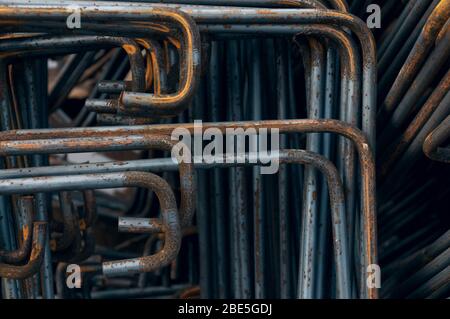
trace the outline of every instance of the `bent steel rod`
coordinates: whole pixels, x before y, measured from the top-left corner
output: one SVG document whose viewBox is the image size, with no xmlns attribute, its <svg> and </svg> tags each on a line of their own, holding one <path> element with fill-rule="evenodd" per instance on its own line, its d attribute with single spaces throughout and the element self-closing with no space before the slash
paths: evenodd
<svg viewBox="0 0 450 319">
<path fill-rule="evenodd" d="M 423 146 L 423 150 L 426 156 L 433 160 L 448 163 L 450 163 L 450 148 L 445 148 L 443 144 L 449 140 L 450 134 L 450 114 L 441 124 L 428 135 L 424 142 Z"/>
<path fill-rule="evenodd" d="M 165 136 L 160 136 L 134 135 L 125 137 L 97 138 L 71 139 L 54 139 L 41 141 L 37 140 L 30 144 L 19 142 L 10 149 L 8 145 L 4 144 L 3 154 L 19 154 L 23 155 L 28 154 L 45 154 L 66 153 L 96 151 L 114 151 L 144 149 L 154 149 L 167 151 L 171 151 L 176 142 L 170 140 Z M 194 172 L 192 164 L 184 161 L 179 161 L 180 172 L 181 198 L 180 209 L 182 225 L 187 226 L 191 224 L 195 208 L 195 187 Z"/>
<path fill-rule="evenodd" d="M 167 124 L 144 126 L 110 127 L 56 129 L 52 130 L 19 130 L 0 133 L 0 154 L 5 155 L 9 154 L 8 149 L 12 145 L 11 154 L 19 154 L 21 150 L 14 145 L 20 145 L 19 141 L 22 140 L 24 146 L 38 139 L 47 138 L 72 138 L 88 136 L 96 137 L 107 136 L 111 137 L 123 134 L 161 134 L 170 135 L 175 128 L 184 128 L 192 134 L 198 134 L 209 128 L 216 128 L 225 133 L 226 128 L 241 128 L 245 130 L 249 128 L 260 129 L 258 128 L 279 129 L 281 133 L 336 133 L 349 139 L 354 143 L 359 155 L 361 178 L 361 207 L 363 215 L 363 221 L 364 245 L 366 252 L 363 265 L 360 270 L 362 279 L 366 278 L 368 266 L 377 263 L 376 224 L 375 176 L 373 155 L 366 136 L 359 130 L 348 124 L 335 120 L 275 120 L 271 121 L 235 122 L 203 123 L 201 131 L 192 124 Z M 362 298 L 377 298 L 377 289 L 364 286 L 360 288 Z M 28 149 L 37 152 L 46 153 L 47 151 L 38 142 Z M 61 151 L 65 145 L 57 145 L 53 142 L 55 150 Z M 72 148 L 76 151 L 75 140 Z M 50 139 L 48 146 L 53 143 Z"/>
<path fill-rule="evenodd" d="M 200 58 L 200 38 L 197 27 L 191 17 L 181 11 L 170 8 L 162 8 L 150 7 L 148 8 L 141 8 L 131 13 L 132 20 L 139 21 L 148 22 L 148 20 L 159 22 L 170 22 L 179 27 L 185 39 L 185 44 L 187 52 L 183 56 L 185 60 L 186 75 L 180 85 L 178 92 L 174 94 L 168 94 L 157 96 L 149 93 L 123 92 L 120 97 L 120 102 L 117 106 L 119 107 L 118 111 L 125 113 L 132 112 L 159 115 L 170 113 L 176 110 L 180 111 L 184 109 L 193 96 L 196 88 L 199 76 Z M 39 13 L 40 19 L 44 18 L 50 21 L 61 19 L 65 20 L 70 12 L 70 5 L 78 5 L 83 8 L 82 13 L 82 19 L 90 20 L 95 19 L 126 19 L 127 14 L 122 16 L 121 9 L 110 5 L 108 2 L 102 3 L 100 7 L 96 4 L 89 9 L 86 2 L 76 3 L 72 2 L 57 8 L 52 5 L 37 5 L 37 7 L 27 5 L 23 7 L 18 2 L 0 6 L 0 10 L 5 18 L 19 19 L 27 19 L 31 20 L 36 19 L 35 13 Z M 147 31 L 155 32 L 155 28 L 146 27 Z M 89 10 L 93 16 L 89 17 L 85 15 Z M 4 24 L 11 24 L 5 19 Z M 134 7 L 127 4 L 123 7 Z M 86 25 L 88 29 L 94 25 Z"/>
<path fill-rule="evenodd" d="M 145 64 L 138 45 L 134 40 L 124 38 L 105 36 L 38 36 L 40 37 L 22 38 L 17 38 L 0 41 L 0 46 L 1 58 L 5 59 L 33 55 L 48 55 L 52 50 L 64 49 L 65 53 L 70 50 L 97 48 L 101 48 L 105 46 L 118 46 L 125 50 L 129 58 L 132 75 L 132 84 L 131 89 L 136 92 L 140 92 L 144 91 L 145 85 Z"/>
<path fill-rule="evenodd" d="M 309 151 L 297 150 L 282 150 L 277 154 L 272 154 L 261 157 L 256 154 L 247 154 L 239 157 L 235 163 L 230 156 L 224 156 L 219 163 L 195 163 L 196 167 L 206 169 L 218 167 L 228 167 L 260 165 L 268 160 L 274 160 L 280 163 L 296 163 L 310 165 L 318 169 L 325 175 L 328 185 L 333 223 L 334 253 L 337 272 L 337 298 L 350 298 L 350 268 L 348 247 L 348 238 L 346 228 L 345 202 L 343 188 L 338 172 L 332 163 L 322 156 Z M 112 174 L 112 172 L 143 171 L 154 171 L 177 170 L 179 166 L 170 159 L 151 159 L 146 160 L 123 162 L 114 162 L 98 164 L 84 164 L 85 170 L 83 174 L 73 172 L 74 179 L 70 178 L 69 180 L 75 180 L 76 185 L 66 182 L 67 186 L 73 189 L 79 185 L 89 185 L 82 182 L 82 177 L 88 174 Z M 4 179 L 0 180 L 0 194 L 17 192 L 17 185 L 22 185 L 20 192 L 29 192 L 42 191 L 42 183 L 48 182 L 54 184 L 66 177 L 63 173 L 64 168 L 76 167 L 76 165 L 51 166 L 50 167 L 30 168 L 28 172 L 32 174 L 35 170 L 40 171 L 45 168 L 49 174 L 44 176 L 28 178 Z M 127 226 L 130 224 L 135 225 L 133 217 L 119 223 L 119 227 L 131 228 L 135 231 L 142 228 L 148 231 L 161 231 L 161 225 L 153 223 L 148 224 L 140 222 L 138 226 Z M 59 179 L 51 178 L 59 175 Z M 51 185 L 47 187 L 60 187 Z"/>
<path fill-rule="evenodd" d="M 262 10 L 247 8 L 243 9 L 231 8 L 227 9 L 201 8 L 183 8 L 183 4 L 176 6 L 189 15 L 199 24 L 256 24 L 260 23 L 279 24 L 329 24 L 346 27 L 353 31 L 360 41 L 363 53 L 363 131 L 368 135 L 370 147 L 375 148 L 376 85 L 376 58 L 374 37 L 365 23 L 350 14 L 327 10 L 307 9 L 272 9 Z M 70 1 L 71 5 L 78 5 L 81 9 L 81 20 L 119 18 L 130 20 L 157 19 L 159 14 L 165 15 L 157 5 L 138 3 L 128 4 L 109 2 L 96 2 Z M 69 10 L 67 6 L 69 2 L 63 1 L 58 2 L 48 1 L 43 4 L 30 4 L 19 1 L 0 6 L 3 16 L 10 18 L 24 18 L 33 19 L 35 10 L 49 19 L 65 19 Z"/>
<path fill-rule="evenodd" d="M 18 220 L 20 220 L 20 233 L 22 240 L 18 249 L 13 251 L 4 250 L 0 250 L 0 260 L 9 264 L 14 263 L 18 263 L 24 260 L 28 255 L 30 251 L 31 244 L 32 238 L 30 230 L 33 228 L 32 221 L 33 199 L 32 197 L 22 197 L 18 199 Z"/>
<path fill-rule="evenodd" d="M 131 187 L 143 187 L 147 188 L 155 193 L 160 202 L 162 214 L 162 223 L 165 235 L 164 247 L 154 255 L 138 258 L 114 261 L 103 262 L 102 267 L 102 274 L 109 276 L 113 276 L 134 273 L 145 272 L 149 272 L 169 264 L 177 256 L 181 242 L 181 231 L 175 197 L 169 185 L 160 177 L 151 173 L 137 172 L 126 172 L 124 173 L 89 174 L 81 175 L 75 175 L 68 179 L 63 176 L 43 177 L 24 179 L 15 179 L 12 184 L 5 180 L 3 186 L 0 186 L 0 194 L 27 194 L 37 192 L 46 192 L 108 188 Z M 2 266 L 0 263 L 0 275 L 3 276 L 2 270 Z"/>
<path fill-rule="evenodd" d="M 355 126 L 359 124 L 358 118 L 360 111 L 360 79 L 359 54 L 355 44 L 346 33 L 325 25 L 315 24 L 311 25 L 236 25 L 232 26 L 210 25 L 200 26 L 200 30 L 210 32 L 234 33 L 243 34 L 260 34 L 283 35 L 291 33 L 297 35 L 319 36 L 329 38 L 338 46 L 342 63 L 341 75 L 342 73 L 340 110 L 340 118 Z M 346 191 L 347 207 L 350 216 L 349 221 L 349 228 L 353 229 L 353 218 L 355 207 L 355 184 L 354 149 L 348 141 L 341 139 L 339 145 L 339 157 L 342 161 L 341 166 L 343 173 Z M 322 67 L 324 63 L 320 48 L 315 41 L 310 40 L 311 54 L 314 62 L 311 67 L 313 72 L 309 79 L 315 82 L 310 84 L 311 98 L 308 104 L 312 106 L 309 112 L 311 118 L 322 118 L 317 106 L 322 105 L 322 95 L 323 89 L 317 79 L 323 78 Z M 300 281 L 300 296 L 310 299 L 314 289 L 314 282 L 311 282 L 314 275 L 315 266 L 309 265 L 309 263 L 314 264 L 313 255 L 305 259 L 306 264 L 302 262 Z M 307 168 L 306 183 L 308 190 L 305 194 L 304 212 L 314 211 L 316 205 L 312 197 L 315 187 L 314 179 Z M 306 254 L 314 246 L 315 236 L 309 233 L 309 229 L 314 229 L 316 214 L 304 215 L 313 226 L 304 230 L 305 246 L 301 245 Z M 309 150 L 318 151 L 313 148 Z"/>
<path fill-rule="evenodd" d="M 12 265 L 8 264 L 0 263 L 0 277 L 15 279 L 24 279 L 29 277 L 39 271 L 44 257 L 44 250 L 45 240 L 47 233 L 47 222 L 33 222 L 33 236 L 32 247 L 29 259 L 25 265 Z"/>
</svg>

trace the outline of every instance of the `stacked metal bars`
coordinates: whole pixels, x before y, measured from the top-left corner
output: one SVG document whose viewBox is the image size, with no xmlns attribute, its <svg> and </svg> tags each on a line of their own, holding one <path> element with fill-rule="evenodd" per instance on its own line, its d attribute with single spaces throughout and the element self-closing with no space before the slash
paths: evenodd
<svg viewBox="0 0 450 319">
<path fill-rule="evenodd" d="M 372 39 L 361 22 L 355 19 L 354 30 L 367 36 L 361 38 L 363 46 L 363 83 L 360 84 L 358 49 L 349 36 L 326 25 L 296 25 L 303 22 L 301 11 L 312 14 L 306 10 L 266 10 L 210 7 L 175 6 L 192 15 L 199 23 L 199 30 L 208 36 L 204 42 L 211 45 L 209 67 L 211 88 L 206 84 L 201 85 L 194 103 L 194 109 L 187 119 L 232 120 L 295 117 L 303 116 L 305 109 L 310 117 L 317 118 L 321 112 L 327 118 L 334 113 L 354 125 L 358 124 L 359 89 L 362 85 L 363 97 L 363 128 L 374 137 L 374 53 Z M 245 169 L 236 168 L 229 174 L 231 197 L 236 199 L 231 205 L 231 217 L 224 216 L 224 195 L 219 191 L 225 187 L 223 175 L 215 171 L 213 177 L 201 172 L 199 176 L 199 203 L 197 213 L 200 241 L 201 292 L 203 296 L 248 296 L 266 297 L 272 293 L 278 297 L 314 297 L 337 296 L 327 272 L 335 270 L 323 261 L 331 251 L 326 243 L 327 209 L 325 179 L 321 182 L 310 169 L 305 171 L 304 212 L 320 211 L 319 218 L 315 214 L 303 216 L 302 245 L 299 289 L 296 294 L 292 278 L 297 277 L 298 256 L 291 250 L 298 251 L 299 247 L 289 247 L 290 237 L 294 236 L 296 245 L 299 241 L 300 216 L 289 211 L 291 205 L 298 213 L 301 203 L 286 202 L 286 180 L 293 175 L 291 183 L 297 195 L 302 176 L 297 174 L 287 174 L 287 169 L 282 166 L 278 180 L 280 187 L 279 196 L 263 182 L 256 170 L 252 174 L 253 188 L 245 187 Z M 358 241 L 358 216 L 354 198 L 356 194 L 351 145 L 339 141 L 338 158 L 337 162 L 344 180 L 348 219 L 348 235 L 351 243 Z M 303 57 L 308 108 L 297 108 L 302 97 L 295 91 L 304 76 L 292 73 L 292 66 L 299 65 L 290 52 L 292 48 L 283 40 L 252 40 L 250 44 L 233 39 L 255 37 L 255 34 L 277 36 L 289 34 L 307 34 L 310 38 L 297 40 Z M 121 114 L 107 117 L 102 113 L 98 118 L 123 123 L 122 113 L 125 109 L 121 104 L 124 94 L 117 100 L 92 100 L 87 102 L 87 109 Z M 217 233 L 238 246 L 227 247 L 227 240 L 217 240 L 217 260 L 211 252 L 215 247 L 208 246 L 215 234 L 209 228 L 208 220 L 216 217 L 207 215 L 208 204 L 217 209 Z M 326 155 L 334 154 L 330 145 L 330 135 L 325 135 L 323 149 L 318 146 L 319 139 L 310 134 L 306 145 L 309 150 L 321 151 Z M 127 82 L 113 83 L 99 82 L 98 87 L 100 91 L 115 93 L 130 86 Z M 267 25 L 260 24 L 271 22 L 273 14 L 286 14 L 295 24 Z M 236 1 L 219 5 L 274 6 L 274 1 Z M 254 220 L 259 221 L 259 215 L 264 212 L 266 220 L 252 225 L 253 219 L 245 215 L 254 196 Z M 207 183 L 215 184 L 217 202 L 209 200 Z M 349 286 L 341 280 L 337 297 L 348 297 L 352 292 L 342 290 Z M 324 7 L 317 1 L 299 1 L 292 6 L 312 6 Z M 232 257 L 231 276 L 226 277 L 229 266 L 224 263 L 230 247 Z M 336 61 L 335 52 L 329 40 L 324 41 L 322 37 L 330 38 L 337 42 L 340 61 Z M 142 104 L 136 103 L 131 111 L 142 119 Z M 276 85 L 260 80 L 266 71 L 271 79 L 276 78 Z M 246 22 L 235 10 L 256 24 L 250 26 L 237 24 Z M 320 220 L 321 228 L 307 226 L 306 217 L 314 223 Z M 225 53 L 228 67 L 223 71 L 220 64 Z M 325 22 L 337 14 L 322 13 Z M 336 8 L 345 11 L 347 7 L 336 0 Z M 373 207 L 365 206 L 363 210 L 368 218 Z M 298 220 L 292 229 L 284 231 L 292 220 Z M 232 223 L 230 229 L 224 229 L 224 218 Z M 305 142 L 297 139 L 293 144 L 296 149 Z M 348 266 L 343 271 L 339 270 L 337 276 L 343 279 Z M 370 228 L 366 232 L 374 231 L 375 223 L 369 219 Z M 338 15 L 341 23 L 349 23 L 344 15 Z M 370 176 L 370 157 L 360 167 L 368 166 Z M 268 71 L 264 70 L 261 60 L 268 61 Z M 232 114 L 225 114 L 219 108 L 225 106 Z M 251 196 L 245 196 L 245 191 L 258 190 Z M 352 282 L 356 282 L 356 272 L 351 270 Z M 255 237 L 253 257 L 251 244 L 253 233 Z M 340 62 L 342 81 L 337 80 Z M 271 103 L 278 106 L 277 112 L 271 111 Z M 227 91 L 220 82 L 227 78 Z M 207 111 L 208 102 L 214 106 L 212 112 Z M 152 102 L 152 97 L 145 93 L 146 102 Z M 368 184 L 366 172 L 366 187 L 374 187 L 373 181 Z M 133 36 L 143 32 L 134 27 Z M 251 273 L 252 262 L 255 266 L 254 279 Z M 197 4 L 212 4 L 207 1 L 198 1 Z M 369 259 L 373 249 L 367 246 Z M 232 288 L 225 286 L 233 278 Z M 127 114 L 126 122 L 135 121 Z M 234 24 L 221 26 L 225 20 Z M 260 52 L 263 44 L 268 52 Z M 365 268 L 358 265 L 354 269 L 362 268 L 364 277 Z M 360 289 L 362 298 L 365 290 L 364 286 Z M 281 275 L 272 277 L 273 270 Z M 29 174 L 41 174 L 36 169 Z M 315 240 L 319 242 L 320 249 L 316 248 Z M 146 115 L 160 115 L 146 111 Z M 39 26 L 31 24 L 34 31 Z M 136 5 L 142 9 L 148 5 Z M 325 59 L 324 47 L 328 47 Z M 270 102 L 264 102 L 264 94 Z M 95 133 L 84 131 L 82 135 Z M 320 206 L 316 204 L 318 193 Z M 344 256 L 345 262 L 352 256 Z M 354 263 L 360 263 L 357 255 Z M 351 296 L 357 296 L 355 288 Z M 305 15 L 306 20 L 315 18 Z M 45 27 L 39 31 L 49 31 Z M 219 278 L 216 286 L 214 278 Z M 224 234 L 229 230 L 232 235 Z M 322 38 L 313 38 L 317 34 Z M 317 270 L 317 276 L 311 273 Z"/>
<path fill-rule="evenodd" d="M 378 153 L 379 200 L 381 204 L 378 211 L 379 225 L 380 264 L 383 270 L 384 283 L 381 289 L 381 296 L 385 298 L 448 298 L 450 290 L 450 274 L 448 200 L 449 168 L 435 161 L 448 162 L 449 124 L 448 117 L 450 113 L 449 74 L 449 34 L 450 1 L 410 1 L 406 7 L 398 6 L 397 11 L 399 18 L 386 21 L 392 26 L 385 26 L 399 31 L 381 35 L 378 48 L 379 96 L 378 121 L 378 148 L 386 151 Z"/>
</svg>

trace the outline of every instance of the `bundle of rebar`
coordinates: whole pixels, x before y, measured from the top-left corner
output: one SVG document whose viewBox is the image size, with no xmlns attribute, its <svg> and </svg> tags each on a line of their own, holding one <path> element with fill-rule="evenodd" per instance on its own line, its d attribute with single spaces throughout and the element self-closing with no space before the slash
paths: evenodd
<svg viewBox="0 0 450 319">
<path fill-rule="evenodd" d="M 0 286 L 3 299 L 92 299 L 137 298 L 305 299 L 450 298 L 450 96 L 449 92 L 450 0 L 397 1 L 327 0 L 147 0 L 133 1 L 5 0 L 0 3 Z"/>
</svg>

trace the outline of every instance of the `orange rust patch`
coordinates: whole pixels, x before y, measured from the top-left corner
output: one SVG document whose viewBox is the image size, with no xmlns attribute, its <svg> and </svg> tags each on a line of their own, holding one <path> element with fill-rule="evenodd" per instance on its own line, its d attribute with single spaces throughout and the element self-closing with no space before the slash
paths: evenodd
<svg viewBox="0 0 450 319">
<path fill-rule="evenodd" d="M 26 225 L 22 228 L 22 232 L 23 238 L 25 241 L 29 236 L 29 227 L 30 226 Z"/>
<path fill-rule="evenodd" d="M 127 44 L 125 44 L 122 46 L 125 51 L 129 54 L 135 54 L 137 50 L 136 50 L 135 46 Z"/>
</svg>

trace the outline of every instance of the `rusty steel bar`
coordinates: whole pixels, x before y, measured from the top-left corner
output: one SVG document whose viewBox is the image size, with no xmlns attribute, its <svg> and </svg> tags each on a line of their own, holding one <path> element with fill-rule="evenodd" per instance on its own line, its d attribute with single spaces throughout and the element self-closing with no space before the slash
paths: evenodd
<svg viewBox="0 0 450 319">
<path fill-rule="evenodd" d="M 21 230 L 22 242 L 20 246 L 17 250 L 13 251 L 0 251 L 0 260 L 1 260 L 7 263 L 17 263 L 23 261 L 27 257 L 30 252 L 32 237 L 31 229 L 33 228 L 32 222 L 32 213 L 33 197 L 21 197 L 18 201 L 20 218 L 22 225 L 21 224 L 22 229 Z"/>
<path fill-rule="evenodd" d="M 8 264 L 0 263 L 0 276 L 5 278 L 18 279 L 24 279 L 29 277 L 39 271 L 43 259 L 44 253 L 44 248 L 43 248 L 45 240 L 47 225 L 45 222 L 34 222 L 33 225 L 33 236 L 32 247 L 30 257 L 28 261 L 25 265 L 21 266 L 15 266 Z"/>
<path fill-rule="evenodd" d="M 344 191 L 343 191 L 339 175 L 331 162 L 320 156 L 311 152 L 299 150 L 281 150 L 279 156 L 272 155 L 259 161 L 263 162 L 270 158 L 285 163 L 299 163 L 313 166 L 317 168 L 325 175 L 329 188 L 329 193 L 332 210 L 333 230 L 334 237 L 336 266 L 338 270 L 338 298 L 349 298 L 350 294 L 349 277 L 350 265 L 348 261 L 349 254 L 347 250 L 348 246 L 346 232 Z M 154 159 L 137 162 L 102 164 L 84 164 L 89 166 L 89 174 L 112 174 L 112 172 L 135 172 L 138 170 L 146 171 L 177 170 L 177 164 L 170 160 L 156 160 Z M 119 231 L 132 232 L 163 232 L 165 227 L 156 220 L 138 219 L 132 217 L 128 218 L 119 218 Z M 13 185 L 28 184 L 19 192 L 28 192 L 33 190 L 37 187 L 35 181 L 43 180 L 44 181 L 51 176 L 58 176 L 56 171 L 57 167 L 48 167 L 46 175 L 40 175 L 33 180 L 25 181 L 20 178 L 0 180 L 0 192 L 2 192 L 2 182 L 5 187 L 3 191 L 9 193 L 18 191 Z M 255 165 L 253 159 L 259 159 L 256 155 L 249 154 L 245 157 L 245 161 L 238 161 L 238 163 L 228 163 L 225 156 L 223 163 L 206 163 L 196 164 L 196 167 L 202 168 L 242 166 Z M 60 175 L 61 179 L 55 179 L 56 186 L 48 186 L 45 190 L 54 187 L 59 187 L 56 182 L 67 176 Z M 81 174 L 75 172 L 72 174 L 81 180 L 86 174 Z M 32 176 L 34 170 L 42 170 L 43 168 L 31 169 L 28 171 Z M 70 189 L 75 189 L 79 186 L 74 186 L 67 183 Z M 75 181 L 75 185 L 81 184 L 81 182 Z M 59 174 L 66 170 L 60 170 Z M 10 190 L 8 185 L 12 185 Z"/>
<path fill-rule="evenodd" d="M 82 50 L 86 50 L 87 47 L 94 47 L 108 45 L 119 46 L 123 48 L 130 58 L 131 71 L 133 75 L 131 90 L 138 92 L 143 91 L 145 87 L 144 68 L 144 61 L 142 56 L 139 51 L 139 46 L 133 40 L 115 37 L 95 36 L 79 36 L 63 37 L 59 36 L 55 37 L 41 36 L 42 37 L 22 38 L 18 38 L 7 41 L 3 40 L 0 43 L 0 48 L 2 58 L 7 59 L 11 57 L 17 58 L 18 57 L 34 55 L 45 55 L 49 53 L 45 51 L 56 51 L 60 48 L 69 53 L 72 47 L 76 50 L 77 46 Z"/>
<path fill-rule="evenodd" d="M 173 114 L 174 111 L 178 112 L 184 109 L 192 97 L 195 89 L 199 71 L 200 58 L 199 49 L 200 44 L 198 30 L 190 17 L 180 11 L 168 8 L 149 8 L 147 16 L 143 15 L 144 11 L 132 13 L 137 20 L 146 21 L 143 19 L 149 19 L 158 22 L 164 21 L 171 22 L 180 27 L 184 36 L 187 53 L 183 55 L 186 60 L 184 64 L 186 75 L 183 80 L 177 93 L 158 96 L 151 94 L 128 92 L 123 92 L 120 97 L 116 112 L 125 114 L 132 113 L 151 114 L 158 115 Z M 17 19 L 29 19 L 33 20 L 33 15 L 29 15 L 29 8 L 21 12 L 20 5 L 14 10 L 14 5 L 11 4 L 2 8 L 2 14 L 4 9 L 5 17 Z M 108 2 L 105 11 L 99 11 L 97 5 L 91 13 L 94 19 L 109 19 L 111 14 L 121 18 L 125 18 L 119 12 L 114 10 L 108 12 Z M 47 11 L 47 18 L 52 19 L 65 18 L 66 8 L 61 7 L 60 13 L 54 8 Z M 147 28 L 142 28 L 145 30 L 152 30 Z M 159 33 L 162 29 L 156 29 Z M 88 30 L 90 26 L 86 24 Z M 112 32 L 106 28 L 107 32 Z M 38 10 L 46 9 L 45 8 L 37 9 Z"/>
<path fill-rule="evenodd" d="M 429 158 L 437 161 L 446 162 L 446 163 L 450 162 L 449 149 L 444 147 L 443 143 L 447 142 L 450 135 L 450 114 L 439 126 L 428 135 L 424 142 L 423 147 L 424 152 Z"/>
<path fill-rule="evenodd" d="M 186 9 L 184 11 L 194 18 L 199 24 L 212 22 L 216 24 L 225 23 L 245 24 L 252 23 L 272 23 L 281 22 L 285 24 L 294 23 L 328 23 L 342 25 L 351 29 L 359 38 L 363 52 L 363 119 L 363 129 L 367 134 L 368 132 L 372 147 L 374 147 L 375 119 L 374 120 L 376 99 L 376 82 L 375 65 L 376 61 L 374 40 L 372 35 L 365 24 L 358 19 L 345 13 L 307 9 L 300 10 L 280 9 L 270 9 L 270 14 L 265 14 L 255 9 L 222 9 L 218 10 L 214 9 L 205 9 Z M 158 13 L 158 9 L 149 5 L 139 4 L 124 7 L 119 4 L 96 2 L 94 6 L 88 7 L 85 2 L 80 4 L 83 8 L 82 16 L 87 19 L 105 18 L 111 15 L 115 15 L 119 7 L 121 15 L 124 19 L 132 19 L 138 9 L 140 18 L 154 18 L 154 12 Z M 16 3 L 16 6 L 11 4 L 4 12 L 5 16 L 13 18 L 23 18 L 32 13 L 32 10 L 24 12 L 20 12 L 20 5 Z M 53 4 L 52 10 L 49 14 L 49 18 L 53 17 L 57 19 L 62 16 L 65 17 L 65 11 L 64 7 L 60 7 L 59 13 L 56 5 Z M 105 11 L 103 12 L 97 10 L 104 4 Z M 41 6 L 45 11 L 45 5 L 36 5 L 36 7 Z M 148 13 L 146 16 L 144 9 L 148 9 Z M 72 5 L 77 2 L 71 1 Z M 11 12 L 14 7 L 15 12 Z"/>
<path fill-rule="evenodd" d="M 298 132 L 332 132 L 345 136 L 353 141 L 360 157 L 360 165 L 362 180 L 362 189 L 361 206 L 363 210 L 364 230 L 364 245 L 366 252 L 364 263 L 360 270 L 364 275 L 368 265 L 376 264 L 376 234 L 374 228 L 376 224 L 374 190 L 375 185 L 373 156 L 364 134 L 350 125 L 334 120 L 286 120 L 282 121 L 237 122 L 203 123 L 203 129 L 213 127 L 223 131 L 227 128 L 261 128 L 279 129 L 281 133 Z M 71 129 L 60 129 L 49 131 L 44 130 L 34 131 L 17 131 L 13 134 L 16 141 L 6 142 L 11 137 L 11 132 L 5 132 L 0 134 L 2 154 L 21 154 L 20 148 L 14 147 L 21 144 L 20 139 L 32 138 L 22 144 L 30 146 L 29 150 L 33 150 L 45 153 L 56 151 L 63 151 L 64 145 L 59 144 L 53 140 L 48 140 L 47 149 L 40 148 L 40 141 L 35 139 L 44 137 L 51 138 L 57 137 L 65 138 L 88 135 L 93 137 L 87 139 L 95 142 L 99 146 L 100 139 L 95 140 L 93 136 L 114 136 L 118 134 L 129 133 L 171 134 L 173 129 L 181 127 L 195 134 L 193 123 L 181 126 L 177 125 L 160 125 L 110 128 L 105 127 L 80 130 L 75 128 Z M 375 288 L 366 288 L 368 297 L 373 298 L 377 296 Z M 70 150 L 71 139 L 67 145 Z M 56 145 L 52 151 L 50 145 Z M 33 147 L 30 143 L 34 143 L 37 147 Z M 74 138 L 74 145 L 78 143 Z M 5 151 L 11 146 L 10 151 Z"/>
<path fill-rule="evenodd" d="M 153 174 L 149 173 L 129 172 L 125 173 L 95 174 L 85 175 L 78 175 L 74 176 L 69 180 L 63 177 L 55 177 L 7 180 L 2 180 L 0 188 L 0 193 L 5 194 L 25 194 L 38 191 L 43 192 L 66 190 L 73 190 L 103 188 L 132 187 L 136 186 L 149 188 L 155 192 L 160 201 L 163 214 L 162 217 L 166 239 L 164 247 L 159 253 L 148 257 L 126 260 L 106 262 L 102 264 L 102 273 L 105 275 L 118 275 L 126 273 L 139 272 L 147 272 L 161 267 L 165 265 L 175 258 L 180 246 L 180 226 L 177 207 L 174 196 L 168 184 L 161 178 Z"/>
<path fill-rule="evenodd" d="M 448 229 L 449 123 L 448 60 L 449 0 L 404 1 L 312 0 L 141 0 L 137 1 L 13 0 L 0 3 L 0 109 L 0 278 L 2 298 L 84 299 L 123 298 L 309 298 L 448 298 Z M 82 270 L 82 289 L 70 289 L 67 278 L 74 263 Z M 233 151 L 220 149 L 229 138 L 233 139 Z M 70 17 L 79 18 L 80 27 L 70 28 Z M 41 233 L 33 235 L 30 228 L 41 226 Z M 266 175 L 267 169 L 275 167 L 275 172 Z"/>
<path fill-rule="evenodd" d="M 9 145 L 3 144 L 0 148 L 0 153 L 5 156 L 9 155 L 40 154 L 86 152 L 91 150 L 104 151 L 124 150 L 145 149 L 157 149 L 171 151 L 175 143 L 166 137 L 162 136 L 144 135 L 130 135 L 132 136 L 109 138 L 101 138 L 90 137 L 78 139 L 76 138 L 71 139 L 69 138 L 42 140 L 34 140 L 30 143 L 18 141 Z M 194 173 L 192 163 L 179 161 L 180 172 L 181 196 L 180 210 L 182 225 L 187 226 L 191 223 L 195 207 L 195 188 Z"/>
</svg>

